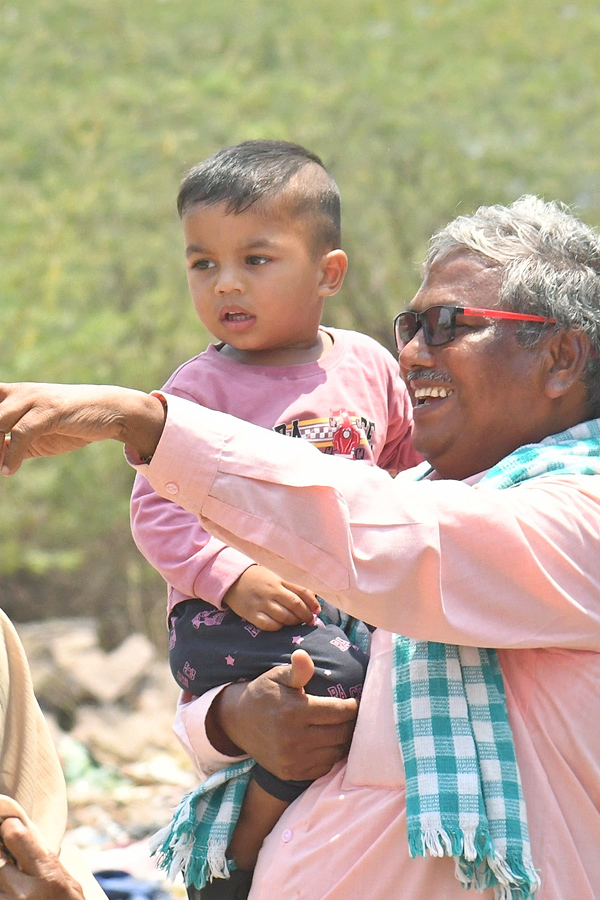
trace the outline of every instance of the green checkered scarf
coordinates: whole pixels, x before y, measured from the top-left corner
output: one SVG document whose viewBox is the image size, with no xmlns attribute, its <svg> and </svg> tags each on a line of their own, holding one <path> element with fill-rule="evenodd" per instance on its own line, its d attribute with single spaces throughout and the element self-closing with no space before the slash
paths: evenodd
<svg viewBox="0 0 600 900">
<path fill-rule="evenodd" d="M 410 856 L 453 856 L 456 861 L 456 874 L 463 886 L 483 890 L 493 886 L 497 898 L 529 898 L 540 884 L 531 859 L 525 809 L 497 654 L 492 650 L 416 641 L 394 635 L 396 724 L 403 755 L 406 780 L 406 813 Z"/>
<path fill-rule="evenodd" d="M 455 856 L 457 877 L 464 886 L 482 890 L 493 887 L 497 899 L 530 898 L 540 884 L 531 859 L 525 808 L 510 726 L 508 722 L 502 673 L 494 650 L 416 641 L 394 635 L 396 727 L 402 750 L 406 780 L 407 825 L 410 856 Z M 591 420 L 534 445 L 523 445 L 487 472 L 475 487 L 500 489 L 513 488 L 530 479 L 557 474 L 600 474 L 600 420 Z M 432 470 L 425 464 L 418 477 L 425 477 Z"/>
<path fill-rule="evenodd" d="M 238 819 L 251 771 L 256 762 L 252 759 L 245 759 L 237 762 L 213 774 L 197 788 L 185 795 L 175 810 L 172 822 L 154 836 L 150 845 L 151 855 L 157 855 L 157 865 L 166 870 L 169 878 L 174 879 L 181 871 L 186 885 L 193 885 L 200 890 L 212 878 L 228 878 L 235 865 L 225 855 Z"/>
<path fill-rule="evenodd" d="M 491 650 L 415 641 L 394 635 L 394 668 L 395 714 L 405 771 L 408 839 L 410 856 L 453 856 L 456 860 L 456 875 L 463 885 L 481 891 L 493 886 L 496 900 L 528 900 L 540 884 L 531 859 L 524 803 L 510 725 L 507 718 L 503 680 L 496 653 Z M 159 863 L 172 877 L 182 871 L 185 883 L 201 889 L 212 877 L 227 877 L 234 864 L 224 854 L 236 824 L 254 760 L 243 760 L 213 775 L 181 801 L 170 824 L 155 836 L 152 847 Z M 521 447 L 488 471 L 476 486 L 504 489 L 515 487 L 526 480 L 556 474 L 600 474 L 600 420 L 591 420 L 536 444 Z M 351 630 L 349 637 L 359 643 L 355 621 L 341 616 Z M 420 465 L 414 473 L 418 478 L 427 476 Z"/>
</svg>

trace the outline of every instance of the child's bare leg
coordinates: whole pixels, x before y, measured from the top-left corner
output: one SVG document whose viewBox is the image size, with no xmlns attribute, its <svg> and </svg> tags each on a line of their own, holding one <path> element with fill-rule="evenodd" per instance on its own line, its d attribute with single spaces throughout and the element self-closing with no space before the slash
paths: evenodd
<svg viewBox="0 0 600 900">
<path fill-rule="evenodd" d="M 259 851 L 265 838 L 276 824 L 284 811 L 289 805 L 289 801 L 279 799 L 266 792 L 255 780 L 251 779 L 245 794 L 239 818 L 232 836 L 227 852 L 228 856 L 234 859 L 237 867 L 243 870 L 252 870 L 255 866 Z"/>
</svg>

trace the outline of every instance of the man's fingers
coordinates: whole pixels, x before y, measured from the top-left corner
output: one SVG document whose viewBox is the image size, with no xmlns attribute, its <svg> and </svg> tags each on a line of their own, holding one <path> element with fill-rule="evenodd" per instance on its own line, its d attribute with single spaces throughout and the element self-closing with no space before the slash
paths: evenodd
<svg viewBox="0 0 600 900">
<path fill-rule="evenodd" d="M 6 400 L 1 408 L 0 429 L 3 445 L 1 462 L 3 474 L 14 474 L 20 466 L 25 456 L 28 440 L 30 413 L 29 409 L 12 410 L 10 400 Z"/>
<path fill-rule="evenodd" d="M 4 458 L 2 464 L 2 475 L 12 475 L 17 472 L 25 458 L 30 441 L 24 433 L 14 430 L 6 440 L 6 444 Z"/>
<path fill-rule="evenodd" d="M 12 855 L 17 865 L 9 862 L 0 869 L 0 900 L 84 900 L 84 894 L 81 887 L 63 866 L 56 855 L 45 848 L 35 826 L 28 827 L 21 819 L 14 817 L 5 818 L 0 827 L 0 835 L 8 852 Z"/>
<path fill-rule="evenodd" d="M 46 432 L 53 428 L 53 421 L 55 417 L 50 415 L 48 409 L 41 404 L 39 408 L 20 408 L 16 410 L 0 408 L 3 414 L 0 422 L 5 438 L 5 451 L 2 463 L 2 474 L 11 475 L 18 471 L 23 461 L 30 457 L 53 455 L 44 452 L 43 447 L 44 440 L 50 445 L 57 441 L 57 437 L 46 436 Z M 83 441 L 77 445 L 82 446 L 87 442 Z M 41 445 L 37 450 L 35 444 Z M 10 399 L 4 402 L 10 404 Z"/>
<path fill-rule="evenodd" d="M 291 656 L 291 664 L 283 677 L 287 677 L 286 681 L 281 682 L 292 688 L 299 689 L 303 689 L 313 676 L 315 668 L 313 660 L 306 651 L 299 649 L 294 652 Z"/>
<path fill-rule="evenodd" d="M 40 865 L 49 855 L 48 851 L 42 846 L 37 838 L 32 832 L 19 818 L 11 817 L 4 820 L 0 827 L 0 835 L 5 847 L 15 860 L 22 872 L 31 875 L 37 875 L 40 869 Z"/>
</svg>

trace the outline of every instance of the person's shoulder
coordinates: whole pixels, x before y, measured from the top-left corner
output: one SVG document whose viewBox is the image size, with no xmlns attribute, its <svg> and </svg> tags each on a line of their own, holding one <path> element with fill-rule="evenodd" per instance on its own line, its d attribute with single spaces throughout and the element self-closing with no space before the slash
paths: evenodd
<svg viewBox="0 0 600 900">
<path fill-rule="evenodd" d="M 381 388 L 395 386 L 400 379 L 398 359 L 382 344 L 375 338 L 364 333 L 351 330 L 340 330 L 334 333 L 334 339 L 342 342 L 344 359 L 348 365 L 352 360 L 368 373 L 371 380 L 380 384 Z"/>
<path fill-rule="evenodd" d="M 162 389 L 168 392 L 181 392 L 193 394 L 199 388 L 199 378 L 205 379 L 210 372 L 215 373 L 218 369 L 219 355 L 216 347 L 211 344 L 204 351 L 180 364 L 174 371 L 163 386 Z"/>
</svg>

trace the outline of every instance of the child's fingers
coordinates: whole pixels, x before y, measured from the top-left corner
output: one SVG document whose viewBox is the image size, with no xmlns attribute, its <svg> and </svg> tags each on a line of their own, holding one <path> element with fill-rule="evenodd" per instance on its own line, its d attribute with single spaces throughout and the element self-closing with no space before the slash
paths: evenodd
<svg viewBox="0 0 600 900">
<path fill-rule="evenodd" d="M 282 582 L 282 585 L 297 596 L 306 606 L 308 610 L 310 610 L 313 615 L 318 615 L 321 610 L 321 607 L 318 599 L 315 593 L 302 586 L 288 582 Z"/>
<path fill-rule="evenodd" d="M 269 614 L 283 625 L 304 623 L 305 624 L 312 624 L 314 621 L 315 613 L 294 591 L 283 591 L 277 597 L 272 600 Z"/>
<path fill-rule="evenodd" d="M 277 597 L 271 597 L 261 602 L 261 608 L 243 612 L 236 610 L 243 618 L 247 618 L 255 625 L 263 630 L 275 631 L 285 626 L 304 624 L 312 624 L 315 616 L 292 594 L 285 596 L 279 593 Z"/>
<path fill-rule="evenodd" d="M 278 631 L 286 624 L 294 624 L 290 622 L 282 622 L 265 611 L 255 612 L 250 621 L 258 628 L 264 631 Z"/>
</svg>

